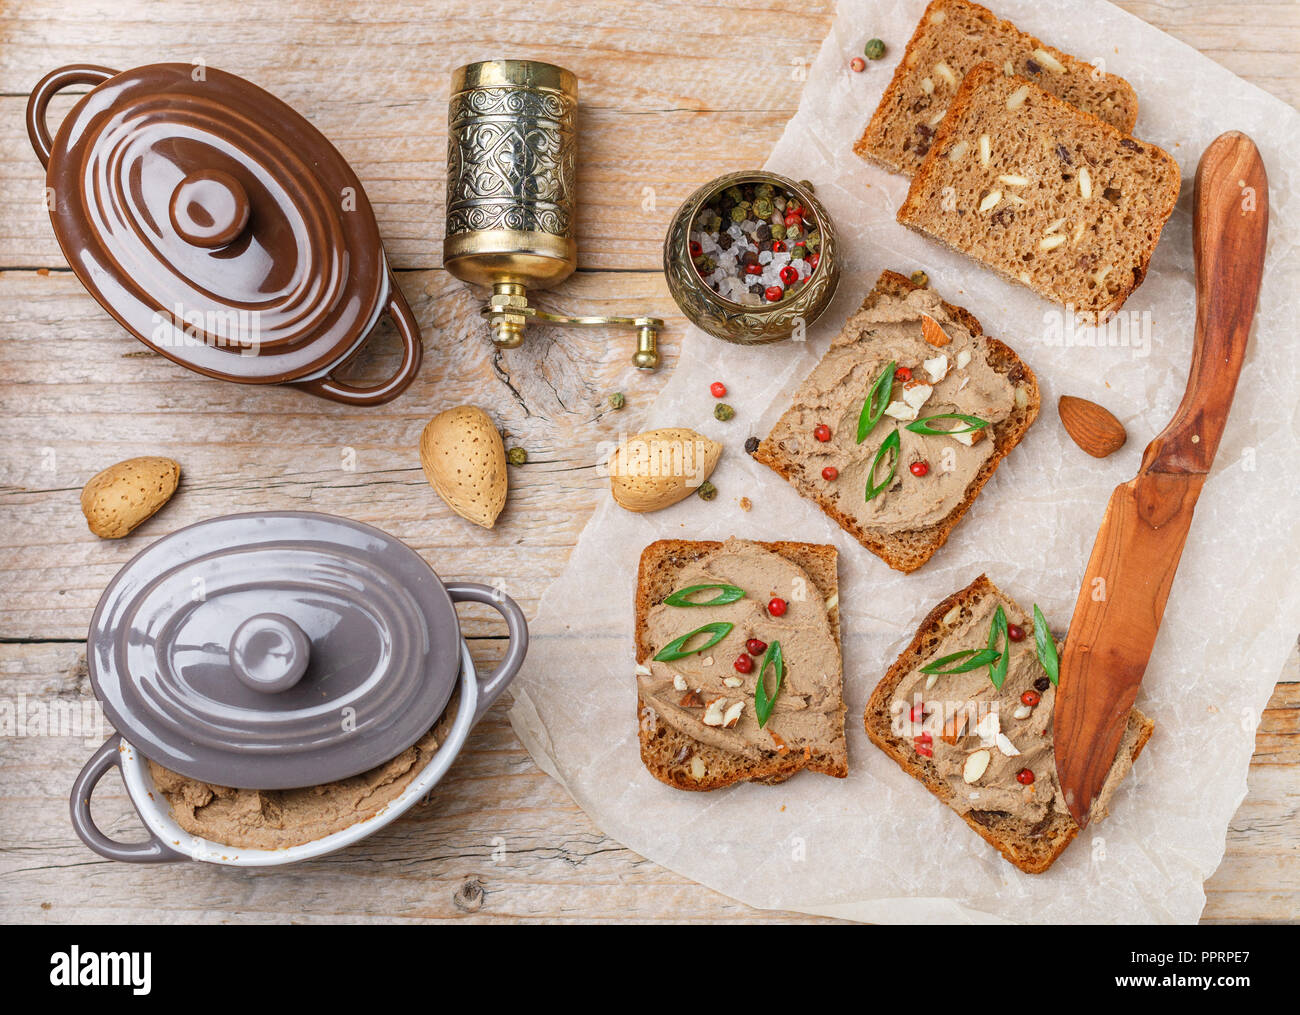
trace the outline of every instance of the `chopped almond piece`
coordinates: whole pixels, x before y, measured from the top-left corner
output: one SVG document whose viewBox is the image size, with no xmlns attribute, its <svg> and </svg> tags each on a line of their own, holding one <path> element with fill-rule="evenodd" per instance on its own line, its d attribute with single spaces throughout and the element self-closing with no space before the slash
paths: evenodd
<svg viewBox="0 0 1300 1015">
<path fill-rule="evenodd" d="M 945 722 L 941 739 L 949 745 L 955 745 L 960 737 L 964 734 L 969 715 L 968 711 L 964 709 L 955 714 Z"/>
<path fill-rule="evenodd" d="M 948 345 L 951 340 L 936 320 L 926 314 L 922 314 L 923 336 L 926 342 L 933 346 L 940 347 Z"/>
</svg>

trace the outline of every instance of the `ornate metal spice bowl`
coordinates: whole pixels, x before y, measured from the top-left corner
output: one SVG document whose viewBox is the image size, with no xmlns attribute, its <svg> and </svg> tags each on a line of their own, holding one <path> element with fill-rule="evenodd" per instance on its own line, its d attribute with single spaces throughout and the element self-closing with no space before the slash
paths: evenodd
<svg viewBox="0 0 1300 1015">
<path fill-rule="evenodd" d="M 830 217 L 809 187 L 770 171 L 744 171 L 721 176 L 698 189 L 683 204 L 670 223 L 664 246 L 664 269 L 670 293 L 688 320 L 712 336 L 738 344 L 764 344 L 788 338 L 798 330 L 811 325 L 830 303 L 839 280 L 836 240 Z M 767 183 L 795 194 L 803 205 L 812 211 L 822 236 L 819 262 L 810 279 L 793 295 L 762 307 L 747 306 L 726 299 L 704 282 L 692 261 L 689 243 L 693 224 L 699 211 L 729 187 L 750 183 Z"/>
</svg>

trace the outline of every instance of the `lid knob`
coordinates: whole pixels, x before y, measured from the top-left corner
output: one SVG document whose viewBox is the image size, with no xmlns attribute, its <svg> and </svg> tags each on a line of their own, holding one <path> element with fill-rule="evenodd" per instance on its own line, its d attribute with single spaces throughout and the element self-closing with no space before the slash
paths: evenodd
<svg viewBox="0 0 1300 1015">
<path fill-rule="evenodd" d="M 267 613 L 256 615 L 243 622 L 235 631 L 229 653 L 230 662 L 235 675 L 246 686 L 263 693 L 279 693 L 295 686 L 306 671 L 310 653 L 310 641 L 298 625 L 284 615 Z"/>
<path fill-rule="evenodd" d="M 207 248 L 223 247 L 237 237 L 247 225 L 250 215 L 250 203 L 244 187 L 231 174 L 218 170 L 200 170 L 187 175 L 172 193 L 169 209 L 171 222 L 178 235 L 191 244 Z"/>
</svg>

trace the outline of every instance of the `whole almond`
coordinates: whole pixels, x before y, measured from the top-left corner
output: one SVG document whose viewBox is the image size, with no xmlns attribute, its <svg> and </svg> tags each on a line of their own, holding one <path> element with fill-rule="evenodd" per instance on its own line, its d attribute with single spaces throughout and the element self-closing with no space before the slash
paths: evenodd
<svg viewBox="0 0 1300 1015">
<path fill-rule="evenodd" d="M 474 406 L 462 406 L 439 413 L 424 428 L 420 441 L 421 463 L 428 482 L 455 513 L 480 526 L 491 529 L 504 506 L 507 493 L 507 462 L 503 441 L 494 423 L 484 411 Z"/>
<path fill-rule="evenodd" d="M 143 456 L 119 462 L 98 473 L 84 487 L 81 496 L 81 507 L 90 531 L 101 538 L 112 539 L 124 537 L 158 511 L 171 497 L 179 484 L 180 465 L 166 457 Z"/>
<path fill-rule="evenodd" d="M 1058 414 L 1067 433 L 1076 444 L 1088 454 L 1102 459 L 1117 450 L 1125 443 L 1127 435 L 1124 427 L 1112 413 L 1094 402 L 1072 396 L 1061 396 L 1058 403 Z"/>
<path fill-rule="evenodd" d="M 609 463 L 612 495 L 618 504 L 629 511 L 646 512 L 662 509 L 678 502 L 693 493 L 711 475 L 721 453 L 721 445 L 687 428 L 663 428 L 641 433 L 623 442 L 612 454 Z"/>
</svg>

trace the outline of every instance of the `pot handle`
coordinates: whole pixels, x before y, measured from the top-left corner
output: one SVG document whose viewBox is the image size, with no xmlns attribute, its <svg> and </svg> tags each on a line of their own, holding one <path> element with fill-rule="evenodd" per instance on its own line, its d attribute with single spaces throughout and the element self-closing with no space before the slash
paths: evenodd
<svg viewBox="0 0 1300 1015">
<path fill-rule="evenodd" d="M 403 342 L 403 359 L 396 373 L 389 379 L 368 387 L 357 387 L 335 379 L 329 374 L 319 378 L 300 382 L 295 385 L 316 395 L 349 405 L 368 406 L 384 403 L 400 395 L 415 377 L 421 365 L 423 350 L 421 335 L 412 311 L 390 271 L 388 276 L 389 296 L 386 314 L 392 317 Z"/>
<path fill-rule="evenodd" d="M 478 722 L 517 674 L 525 658 L 529 640 L 526 618 L 521 608 L 512 599 L 493 587 L 484 584 L 465 582 L 448 582 L 446 588 L 453 602 L 475 602 L 489 606 L 501 613 L 507 624 L 509 641 L 506 656 L 489 677 L 481 680 L 478 706 L 474 722 Z"/>
<path fill-rule="evenodd" d="M 148 841 L 136 843 L 120 843 L 109 838 L 96 827 L 90 812 L 90 799 L 100 779 L 115 765 L 121 766 L 121 737 L 116 733 L 100 747 L 83 768 L 73 785 L 70 801 L 71 820 L 77 835 L 93 851 L 109 859 L 127 862 L 171 862 L 189 858 L 167 845 L 150 830 Z"/>
<path fill-rule="evenodd" d="M 26 115 L 28 135 L 34 150 L 43 167 L 48 168 L 52 150 L 52 137 L 46 119 L 47 107 L 54 94 L 66 87 L 76 84 L 98 85 L 117 75 L 118 71 L 95 65 L 77 64 L 59 68 L 49 73 L 39 81 L 29 96 Z"/>
</svg>

